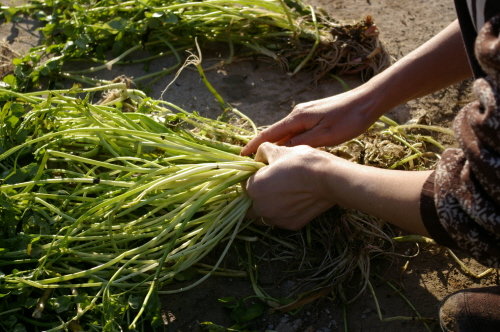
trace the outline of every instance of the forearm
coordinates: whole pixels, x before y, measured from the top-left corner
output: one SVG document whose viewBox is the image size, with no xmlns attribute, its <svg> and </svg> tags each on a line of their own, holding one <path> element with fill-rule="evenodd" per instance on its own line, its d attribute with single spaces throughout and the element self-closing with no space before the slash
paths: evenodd
<svg viewBox="0 0 500 332">
<path fill-rule="evenodd" d="M 472 76 L 465 49 L 462 40 L 459 26 L 457 21 L 455 21 L 433 38 L 397 62 L 392 66 L 369 81 L 360 88 L 365 96 L 371 100 L 370 110 L 375 113 L 374 118 L 379 116 L 398 105 L 429 94 Z"/>
<path fill-rule="evenodd" d="M 263 225 L 275 225 L 279 227 L 293 230 L 300 229 L 315 217 L 335 205 L 355 209 L 374 216 L 417 234 L 429 236 L 420 217 L 420 196 L 423 185 L 430 173 L 426 171 L 403 171 L 389 170 L 356 164 L 322 151 L 307 146 L 285 147 L 264 142 L 258 149 L 255 160 L 269 164 L 260 170 L 247 181 L 246 189 L 254 204 L 247 214 L 249 218 L 261 217 L 258 222 Z"/>
<path fill-rule="evenodd" d="M 352 163 L 336 158 L 332 158 L 329 170 L 323 176 L 328 177 L 327 190 L 332 194 L 332 199 L 336 204 L 348 208 L 352 208 L 381 219 L 413 233 L 427 236 L 429 235 L 422 221 L 420 214 L 420 196 L 423 185 L 431 171 L 402 171 L 381 169 Z"/>
</svg>

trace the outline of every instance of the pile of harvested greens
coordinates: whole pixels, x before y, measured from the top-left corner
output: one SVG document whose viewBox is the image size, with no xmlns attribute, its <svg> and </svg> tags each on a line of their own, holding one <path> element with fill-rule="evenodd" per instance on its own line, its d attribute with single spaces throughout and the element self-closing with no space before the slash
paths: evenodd
<svg viewBox="0 0 500 332">
<path fill-rule="evenodd" d="M 10 322 L 28 323 L 52 331 L 80 326 L 85 330 L 94 323 L 105 331 L 117 331 L 127 326 L 132 330 L 143 318 L 161 324 L 157 299 L 159 289 L 190 268 L 219 243 L 225 243 L 226 252 L 240 229 L 244 228 L 243 219 L 252 200 L 241 190 L 240 183 L 264 165 L 246 157 L 239 156 L 240 144 L 247 141 L 255 133 L 246 129 L 244 124 L 205 119 L 164 101 L 151 100 L 140 91 L 127 89 L 123 82 L 115 85 L 83 90 L 78 86 L 66 91 L 44 91 L 24 94 L 0 89 L 0 99 L 3 105 L 0 120 L 2 184 L 0 188 L 0 242 L 1 270 L 0 287 L 2 316 L 10 314 Z M 111 91 L 101 104 L 92 103 L 92 92 Z M 222 254 L 218 262 L 205 277 L 179 291 L 195 286 L 215 271 L 226 254 Z M 36 320 L 28 318 L 28 310 Z M 10 324 L 2 318 L 2 325 Z"/>
<path fill-rule="evenodd" d="M 152 100 L 139 90 L 128 89 L 124 82 L 112 85 L 83 89 L 76 84 L 72 89 L 21 93 L 0 88 L 0 100 L 3 106 L 0 119 L 2 184 L 0 190 L 0 293 L 1 323 L 7 331 L 25 325 L 49 331 L 68 329 L 74 331 L 86 330 L 89 325 L 107 331 L 162 325 L 158 295 L 186 290 L 197 285 L 217 270 L 238 233 L 245 228 L 255 234 L 263 232 L 247 224 L 243 218 L 251 202 L 239 184 L 265 165 L 239 155 L 240 147 L 253 136 L 256 130 L 250 120 L 233 108 L 226 108 L 223 114 L 227 121 L 206 119 L 165 101 Z M 392 239 L 383 231 L 379 220 L 351 211 L 334 210 L 335 215 L 327 215 L 307 226 L 303 240 L 273 238 L 265 233 L 264 243 L 294 254 L 286 259 L 297 266 L 297 271 L 305 270 L 299 289 L 310 289 L 301 294 L 298 301 L 284 305 L 273 300 L 257 286 L 252 266 L 248 268 L 255 292 L 277 310 L 291 310 L 332 291 L 346 302 L 354 300 L 368 285 L 370 260 L 374 254 L 388 252 Z M 188 287 L 166 291 L 160 289 L 186 273 L 216 246 L 222 244 L 224 248 L 215 266 L 203 268 L 205 275 Z M 408 163 L 425 156 L 423 144 L 412 143 L 420 135 L 408 135 L 403 128 L 392 123 L 387 130 L 375 125 L 366 135 L 395 135 L 402 149 L 414 156 L 413 149 L 421 149 L 415 157 L 403 159 Z M 356 296 L 347 300 L 342 289 L 358 270 L 361 277 Z M 94 94 L 105 91 L 99 103 L 93 103 Z M 429 129 L 433 126 L 411 125 Z M 249 261 L 253 255 L 249 249 Z"/>
<path fill-rule="evenodd" d="M 180 66 L 180 51 L 193 47 L 195 38 L 203 45 L 210 43 L 223 43 L 228 45 L 229 53 L 226 63 L 230 63 L 234 57 L 244 57 L 255 54 L 273 58 L 285 70 L 293 74 L 304 68 L 314 70 L 315 81 L 328 73 L 339 74 L 361 72 L 365 77 L 369 77 L 386 68 L 390 62 L 389 56 L 378 38 L 378 30 L 369 16 L 355 24 L 342 24 L 322 10 L 315 10 L 310 6 L 306 6 L 299 0 L 259 0 L 255 1 L 237 0 L 230 1 L 214 0 L 188 2 L 179 0 L 159 1 L 75 0 L 45 1 L 39 0 L 26 5 L 14 7 L 1 7 L 3 16 L 9 21 L 23 14 L 33 15 L 45 25 L 40 29 L 44 36 L 42 43 L 14 61 L 15 69 L 15 79 L 9 79 L 9 84 L 19 91 L 38 84 L 41 78 L 48 78 L 53 82 L 63 77 L 70 78 L 89 84 L 108 83 L 91 76 L 96 72 L 117 65 L 124 65 L 143 62 L 148 68 L 148 63 L 157 58 L 174 55 L 178 60 L 177 66 L 155 73 L 150 73 L 134 79 L 135 84 L 144 80 L 154 80 Z M 75 71 L 64 65 L 74 61 L 93 62 L 91 68 Z"/>
<path fill-rule="evenodd" d="M 7 21 L 26 13 L 43 22 L 44 42 L 25 55 L 4 54 L 12 58 L 13 74 L 4 78 L 0 96 L 0 325 L 7 331 L 150 330 L 150 326 L 162 326 L 158 295 L 189 289 L 219 270 L 218 266 L 241 230 L 264 235 L 261 242 L 277 251 L 292 253 L 286 259 L 291 266 L 302 271 L 295 295 L 302 291 L 296 302 L 285 304 L 277 302 L 259 288 L 251 262 L 255 257 L 248 242 L 248 272 L 256 294 L 277 310 L 289 311 L 332 291 L 346 303 L 354 300 L 369 284 L 370 258 L 391 249 L 391 239 L 381 229 L 380 221 L 353 211 L 334 210 L 291 238 L 279 238 L 249 225 L 242 219 L 251 202 L 239 184 L 264 165 L 239 155 L 240 148 L 258 131 L 249 119 L 225 103 L 207 83 L 224 110 L 221 120 L 206 119 L 170 103 L 149 98 L 142 91 L 130 89 L 128 84 L 103 81 L 92 75 L 113 66 L 152 61 L 168 55 L 177 57 L 178 64 L 159 73 L 149 73 L 133 81 L 154 80 L 181 66 L 180 51 L 194 47 L 196 37 L 202 44 L 223 43 L 228 45 L 229 56 L 224 63 L 230 63 L 234 58 L 260 54 L 273 59 L 291 76 L 302 69 L 313 70 L 315 81 L 328 73 L 340 74 L 360 72 L 366 78 L 389 66 L 389 57 L 378 39 L 378 31 L 370 17 L 351 25 L 344 25 L 298 0 L 219 1 L 121 1 L 110 0 L 40 1 L 22 6 L 0 8 Z M 432 130 L 437 128 L 416 124 L 400 126 L 383 117 L 386 127 L 379 123 L 358 139 L 328 150 L 355 162 L 388 168 L 430 169 L 439 157 L 438 153 L 428 151 L 427 143 L 442 148 L 430 135 L 418 135 L 414 128 Z M 222 254 L 214 266 L 203 266 L 203 276 L 184 289 L 160 291 L 163 286 L 191 272 L 196 264 L 217 245 L 223 245 Z M 49 78 L 49 86 L 61 78 L 71 78 L 96 87 L 83 89 L 79 84 L 70 89 L 27 92 L 43 78 Z M 362 275 L 353 297 L 347 298 L 342 289 L 356 274 Z M 70 70 L 73 61 L 92 61 L 91 67 L 80 71 Z"/>
</svg>

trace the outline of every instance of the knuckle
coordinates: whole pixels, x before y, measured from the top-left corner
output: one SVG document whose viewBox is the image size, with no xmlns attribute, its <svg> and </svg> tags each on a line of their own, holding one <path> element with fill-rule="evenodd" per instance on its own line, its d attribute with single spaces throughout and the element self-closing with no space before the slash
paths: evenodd
<svg viewBox="0 0 500 332">
<path fill-rule="evenodd" d="M 267 141 L 263 142 L 259 147 L 259 149 L 267 150 L 271 148 L 274 144 Z"/>
<path fill-rule="evenodd" d="M 302 113 L 306 111 L 309 107 L 309 103 L 300 103 L 296 105 L 293 110 L 292 113 Z"/>
</svg>

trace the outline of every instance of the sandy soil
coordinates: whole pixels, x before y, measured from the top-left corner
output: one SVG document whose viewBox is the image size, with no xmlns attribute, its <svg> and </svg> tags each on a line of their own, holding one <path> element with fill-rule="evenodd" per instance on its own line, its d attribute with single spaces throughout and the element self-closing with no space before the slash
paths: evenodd
<svg viewBox="0 0 500 332">
<path fill-rule="evenodd" d="M 337 81 L 323 81 L 314 89 L 307 89 L 311 79 L 311 73 L 302 73 L 292 78 L 283 73 L 273 64 L 256 60 L 247 60 L 222 67 L 207 74 L 208 78 L 225 99 L 250 116 L 259 126 L 271 124 L 287 115 L 294 104 L 343 92 L 342 86 Z M 310 0 L 305 2 L 322 7 L 334 17 L 340 20 L 357 20 L 367 15 L 371 15 L 380 29 L 381 37 L 394 60 L 401 58 L 433 36 L 456 18 L 452 0 L 433 1 L 415 0 Z M 423 317 L 436 318 L 439 301 L 450 293 L 464 288 L 500 284 L 497 272 L 485 278 L 476 279 L 468 275 L 453 261 L 442 247 L 422 244 L 417 258 L 396 260 L 392 263 L 374 261 L 371 268 L 403 288 L 402 292 Z M 197 331 L 199 322 L 210 321 L 229 328 L 232 324 L 229 313 L 216 299 L 228 296 L 243 298 L 253 295 L 249 279 L 213 277 L 199 287 L 179 294 L 162 296 L 162 308 L 165 314 L 166 331 Z M 254 331 L 306 332 L 343 330 L 344 319 L 342 307 L 338 302 L 326 297 L 306 306 L 294 315 L 268 312 L 251 322 L 248 329 Z M 427 97 L 400 106 L 390 111 L 389 115 L 401 123 L 424 113 L 428 114 L 433 123 L 448 126 L 456 113 L 466 102 L 472 99 L 469 80 Z M 189 110 L 195 110 L 205 116 L 214 116 L 220 111 L 212 95 L 207 91 L 195 72 L 184 71 L 173 85 L 164 93 L 163 98 Z M 349 331 L 425 331 L 421 322 L 401 321 L 380 322 L 373 298 L 368 292 L 348 307 L 346 319 Z M 21 23 L 0 25 L 0 40 L 6 40 L 9 45 L 20 52 L 36 44 L 40 35 L 36 30 L 36 23 L 28 19 Z M 375 291 L 384 317 L 413 316 L 412 311 L 399 295 L 386 285 L 374 279 Z M 275 278 L 275 272 L 283 267 L 265 266 L 259 275 L 259 284 L 267 291 L 278 296 L 286 296 L 287 288 L 292 279 L 282 280 Z M 116 67 L 102 75 L 112 79 L 119 75 L 140 76 L 144 69 L 138 67 Z M 173 77 L 169 76 L 150 87 L 149 94 L 157 99 Z M 476 273 L 482 272 L 485 268 L 459 253 L 464 262 Z M 171 66 L 171 59 L 151 64 L 153 70 Z M 345 77 L 346 82 L 352 87 L 363 83 L 358 77 Z M 399 248 L 400 252 L 414 252 L 416 245 Z M 204 61 L 207 65 L 220 60 L 207 57 Z M 429 324 L 431 331 L 439 331 L 438 324 Z M 405 274 L 401 274 L 401 267 L 409 261 Z"/>
</svg>

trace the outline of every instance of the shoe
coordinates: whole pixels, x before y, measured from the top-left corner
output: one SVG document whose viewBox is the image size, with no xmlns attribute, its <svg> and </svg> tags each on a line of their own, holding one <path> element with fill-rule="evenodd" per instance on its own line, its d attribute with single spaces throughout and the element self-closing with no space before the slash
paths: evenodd
<svg viewBox="0 0 500 332">
<path fill-rule="evenodd" d="M 473 288 L 456 292 L 443 299 L 439 307 L 439 319 L 441 327 L 444 332 L 496 332 L 500 331 L 500 286 L 493 287 Z"/>
</svg>

